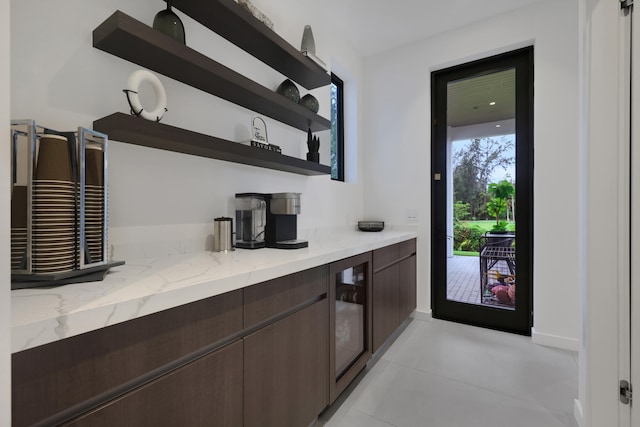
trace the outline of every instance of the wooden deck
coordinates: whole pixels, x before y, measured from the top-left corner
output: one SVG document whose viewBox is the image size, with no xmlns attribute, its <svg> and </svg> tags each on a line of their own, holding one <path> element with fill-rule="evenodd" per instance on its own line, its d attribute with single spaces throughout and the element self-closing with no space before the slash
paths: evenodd
<svg viewBox="0 0 640 427">
<path fill-rule="evenodd" d="M 447 299 L 464 303 L 488 305 L 510 310 L 514 310 L 515 306 L 512 304 L 503 303 L 494 298 L 486 299 L 483 304 L 481 300 L 480 267 L 480 261 L 478 256 L 454 256 L 448 259 L 447 270 Z M 506 263 L 502 267 L 506 269 Z"/>
<path fill-rule="evenodd" d="M 454 256 L 448 259 L 447 270 L 447 299 L 457 301 L 474 304 L 481 304 L 480 284 L 479 257 L 475 256 Z"/>
</svg>

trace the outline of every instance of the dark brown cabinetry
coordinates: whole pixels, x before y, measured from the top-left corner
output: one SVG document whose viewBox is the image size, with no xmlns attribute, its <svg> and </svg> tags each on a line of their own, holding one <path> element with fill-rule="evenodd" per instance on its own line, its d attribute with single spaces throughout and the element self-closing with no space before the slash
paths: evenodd
<svg viewBox="0 0 640 427">
<path fill-rule="evenodd" d="M 97 409 L 65 425 L 81 427 L 107 427 L 128 425 L 137 427 L 178 426 L 203 427 L 207 426 L 236 427 L 241 426 L 243 422 L 242 388 L 243 362 L 243 346 L 241 340 L 236 342 L 192 362 Z"/>
<path fill-rule="evenodd" d="M 245 350 L 244 383 L 244 427 L 288 427 L 308 426 L 327 405 L 328 395 L 327 389 L 328 353 L 328 315 L 327 298 L 324 299 L 262 329 L 244 338 Z"/>
<path fill-rule="evenodd" d="M 399 290 L 399 300 L 400 324 L 411 315 L 415 310 L 417 306 L 417 267 L 416 263 L 417 257 L 415 254 L 407 259 L 402 260 L 399 264 L 400 271 Z"/>
<path fill-rule="evenodd" d="M 373 283 L 372 288 L 373 298 L 373 352 L 377 351 L 389 337 L 416 308 L 416 243 L 415 239 L 373 251 Z"/>
<path fill-rule="evenodd" d="M 47 420 L 44 424 L 52 425 L 75 416 L 174 369 L 182 359 L 195 357 L 206 352 L 242 329 L 242 291 L 238 290 L 94 331 L 16 353 L 12 355 L 12 423 L 14 427 L 30 425 Z"/>
<path fill-rule="evenodd" d="M 202 426 L 306 426 L 341 394 L 370 360 L 373 348 L 378 348 L 415 308 L 415 240 L 317 267 L 108 327 L 13 354 L 12 359 L 12 425 L 137 426 L 175 425 Z"/>
<path fill-rule="evenodd" d="M 154 426 L 161 425 L 219 426 L 307 426 L 328 404 L 328 308 L 327 303 L 328 269 L 325 265 L 95 331 L 13 354 L 13 425 L 75 425 L 79 426 L 110 425 Z"/>
<path fill-rule="evenodd" d="M 244 320 L 246 328 L 261 328 L 244 338 L 245 351 L 244 364 L 244 426 L 277 427 L 307 426 L 328 405 L 328 314 L 327 297 L 328 283 L 328 266 L 321 266 L 245 288 L 244 293 Z"/>
<path fill-rule="evenodd" d="M 373 352 L 377 351 L 386 340 L 395 330 L 399 323 L 399 293 L 397 284 L 399 280 L 399 267 L 397 264 L 389 267 L 374 274 L 373 299 L 373 310 L 375 314 L 373 325 Z"/>
<path fill-rule="evenodd" d="M 277 318 L 283 314 L 326 297 L 328 286 L 328 267 L 324 265 L 248 287 L 244 289 L 244 324 L 246 328 L 253 327 Z"/>
<path fill-rule="evenodd" d="M 324 265 L 245 288 L 244 293 L 244 320 L 246 328 L 261 328 L 244 338 L 244 425 L 265 427 L 306 426 L 327 406 L 328 392 L 327 376 L 329 348 L 329 311 L 327 304 L 328 268 Z"/>
</svg>

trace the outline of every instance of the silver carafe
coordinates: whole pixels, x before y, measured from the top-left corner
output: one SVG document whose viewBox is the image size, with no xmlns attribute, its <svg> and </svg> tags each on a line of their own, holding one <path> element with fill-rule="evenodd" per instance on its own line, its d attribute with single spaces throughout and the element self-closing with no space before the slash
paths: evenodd
<svg viewBox="0 0 640 427">
<path fill-rule="evenodd" d="M 228 252 L 234 250 L 233 243 L 233 219 L 226 217 L 220 217 L 214 219 L 213 248 L 213 252 Z"/>
</svg>

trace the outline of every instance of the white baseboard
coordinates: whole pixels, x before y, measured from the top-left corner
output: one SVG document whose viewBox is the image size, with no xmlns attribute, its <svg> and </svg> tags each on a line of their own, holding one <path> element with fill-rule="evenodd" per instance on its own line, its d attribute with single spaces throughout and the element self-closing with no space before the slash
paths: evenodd
<svg viewBox="0 0 640 427">
<path fill-rule="evenodd" d="M 580 350 L 580 344 L 579 340 L 570 338 L 547 334 L 539 333 L 535 331 L 535 328 L 532 328 L 532 342 L 536 344 L 557 348 L 577 352 Z"/>
<path fill-rule="evenodd" d="M 570 351 L 579 352 L 580 348 L 580 344 L 579 340 L 570 338 L 535 332 L 535 328 L 532 328 L 532 342 L 536 344 Z M 411 315 L 412 318 L 419 320 L 423 320 L 427 321 L 432 319 L 432 312 L 430 309 L 425 311 L 415 310 Z"/>
<path fill-rule="evenodd" d="M 581 403 L 578 399 L 574 399 L 574 417 L 579 427 L 583 427 L 584 425 L 583 411 Z"/>
<path fill-rule="evenodd" d="M 432 313 L 430 309 L 426 311 L 422 311 L 416 310 L 412 313 L 411 317 L 418 320 L 431 320 L 432 318 Z"/>
</svg>

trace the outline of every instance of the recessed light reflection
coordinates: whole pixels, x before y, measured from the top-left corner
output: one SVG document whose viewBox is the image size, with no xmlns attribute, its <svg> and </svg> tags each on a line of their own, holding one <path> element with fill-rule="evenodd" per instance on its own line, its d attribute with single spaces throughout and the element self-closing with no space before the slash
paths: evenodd
<svg viewBox="0 0 640 427">
<path fill-rule="evenodd" d="M 490 102 L 489 105 L 491 106 L 496 105 L 496 102 Z"/>
<path fill-rule="evenodd" d="M 501 126 L 502 125 L 498 124 L 497 123 L 496 128 L 500 128 Z"/>
</svg>

